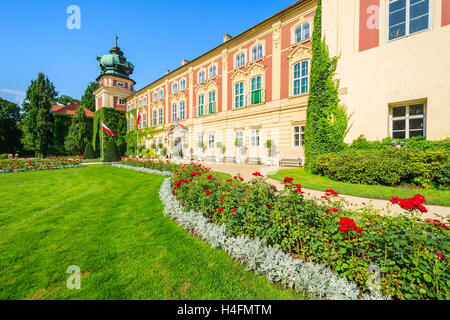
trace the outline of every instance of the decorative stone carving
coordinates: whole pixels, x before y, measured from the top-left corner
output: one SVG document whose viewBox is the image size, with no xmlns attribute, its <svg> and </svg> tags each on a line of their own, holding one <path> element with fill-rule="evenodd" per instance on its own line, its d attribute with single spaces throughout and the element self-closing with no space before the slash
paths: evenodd
<svg viewBox="0 0 450 320">
<path fill-rule="evenodd" d="M 289 62 L 292 63 L 303 60 L 310 59 L 312 58 L 312 51 L 310 47 L 305 46 L 301 45 L 297 45 L 291 52 L 288 57 Z"/>
</svg>

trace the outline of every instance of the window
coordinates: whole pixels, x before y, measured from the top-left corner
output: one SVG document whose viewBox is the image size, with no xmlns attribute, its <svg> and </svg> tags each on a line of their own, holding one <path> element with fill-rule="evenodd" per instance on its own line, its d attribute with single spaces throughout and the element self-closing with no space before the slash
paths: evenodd
<svg viewBox="0 0 450 320">
<path fill-rule="evenodd" d="M 307 93 L 309 89 L 309 60 L 305 60 L 294 65 L 293 70 L 293 96 Z"/>
<path fill-rule="evenodd" d="M 297 147 L 302 147 L 304 144 L 305 137 L 304 130 L 305 127 L 303 126 L 295 126 L 294 129 L 294 146 Z"/>
<path fill-rule="evenodd" d="M 157 124 L 157 112 L 155 109 L 153 112 L 153 120 L 152 118 L 153 122 L 153 126 L 156 126 Z"/>
<path fill-rule="evenodd" d="M 261 76 L 257 76 L 251 80 L 251 103 L 254 104 L 258 104 L 262 102 L 262 98 L 261 81 Z"/>
<path fill-rule="evenodd" d="M 164 98 L 164 91 L 162 88 L 159 92 L 159 98 L 162 99 Z"/>
<path fill-rule="evenodd" d="M 185 120 L 186 118 L 186 106 L 185 101 L 181 101 L 183 102 L 180 102 L 180 120 Z"/>
<path fill-rule="evenodd" d="M 172 88 L 172 93 L 177 93 L 178 91 L 178 84 L 177 83 L 173 83 Z"/>
<path fill-rule="evenodd" d="M 260 145 L 260 130 L 252 130 L 251 133 L 251 147 L 259 147 Z"/>
<path fill-rule="evenodd" d="M 125 99 L 121 98 L 119 98 L 118 103 L 120 105 L 125 105 L 126 102 Z"/>
<path fill-rule="evenodd" d="M 126 85 L 122 82 L 117 82 L 117 86 L 119 87 L 123 87 L 122 88 Z"/>
<path fill-rule="evenodd" d="M 388 39 L 392 40 L 406 36 L 427 29 L 431 26 L 430 20 L 431 2 L 430 0 L 390 0 L 388 8 Z"/>
<path fill-rule="evenodd" d="M 186 80 L 184 79 L 183 78 L 180 82 L 180 90 L 185 90 L 186 88 Z"/>
<path fill-rule="evenodd" d="M 242 147 L 243 145 L 243 132 L 241 131 L 236 131 L 235 138 L 235 146 L 238 147 Z"/>
<path fill-rule="evenodd" d="M 212 149 L 215 147 L 215 138 L 214 134 L 211 134 L 209 135 L 208 146 L 211 150 Z"/>
<path fill-rule="evenodd" d="M 204 114 L 204 95 L 200 95 L 198 98 L 198 116 L 203 116 Z"/>
<path fill-rule="evenodd" d="M 213 91 L 209 93 L 209 114 L 214 114 L 216 111 L 216 91 Z"/>
<path fill-rule="evenodd" d="M 206 72 L 203 70 L 199 72 L 198 77 L 198 82 L 200 83 L 205 81 L 206 79 Z"/>
<path fill-rule="evenodd" d="M 143 114 L 142 123 L 143 121 L 142 126 L 142 128 L 146 128 L 147 126 L 147 114 L 145 113 Z"/>
<path fill-rule="evenodd" d="M 203 135 L 199 135 L 198 138 L 198 144 L 199 148 L 202 148 L 203 144 Z"/>
<path fill-rule="evenodd" d="M 158 99 L 156 91 L 153 95 L 153 100 L 155 103 Z"/>
<path fill-rule="evenodd" d="M 161 109 L 163 108 L 159 109 L 159 125 L 162 125 L 163 123 L 163 119 L 164 121 L 163 116 L 163 109 Z"/>
<path fill-rule="evenodd" d="M 235 68 L 240 67 L 246 64 L 246 60 L 245 53 L 243 52 L 239 53 L 235 56 Z"/>
<path fill-rule="evenodd" d="M 240 82 L 236 84 L 235 85 L 235 108 L 239 108 L 244 107 L 244 82 Z"/>
<path fill-rule="evenodd" d="M 177 104 L 173 104 L 172 107 L 172 122 L 176 122 L 177 120 Z"/>
<path fill-rule="evenodd" d="M 392 120 L 391 124 L 392 134 L 392 138 L 397 139 L 403 139 L 410 138 L 418 136 L 422 136 L 426 137 L 425 126 L 425 104 L 415 104 L 400 106 L 392 107 L 391 114 L 392 112 Z"/>
<path fill-rule="evenodd" d="M 209 78 L 213 78 L 217 76 L 217 65 L 214 65 L 210 67 L 209 70 Z"/>
<path fill-rule="evenodd" d="M 263 46 L 262 44 L 258 44 L 252 48 L 252 61 L 257 60 L 263 57 Z"/>
<path fill-rule="evenodd" d="M 294 42 L 297 43 L 305 40 L 311 37 L 311 30 L 310 24 L 309 22 L 305 22 L 298 26 L 295 30 L 294 38 Z"/>
</svg>

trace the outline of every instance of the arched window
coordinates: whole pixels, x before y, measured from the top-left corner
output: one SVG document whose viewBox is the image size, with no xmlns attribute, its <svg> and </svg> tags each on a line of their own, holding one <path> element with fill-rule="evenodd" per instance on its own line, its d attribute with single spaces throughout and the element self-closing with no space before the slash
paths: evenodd
<svg viewBox="0 0 450 320">
<path fill-rule="evenodd" d="M 252 61 L 257 60 L 263 57 L 263 44 L 258 44 L 252 48 Z"/>
<path fill-rule="evenodd" d="M 199 72 L 198 77 L 198 82 L 200 83 L 205 81 L 206 79 L 206 72 L 203 70 Z"/>
<path fill-rule="evenodd" d="M 309 22 L 305 22 L 298 26 L 297 27 L 295 30 L 295 43 L 303 41 L 311 37 L 311 30 L 310 24 Z"/>
<path fill-rule="evenodd" d="M 305 60 L 295 64 L 293 67 L 293 96 L 307 93 L 309 89 L 309 60 Z"/>
<path fill-rule="evenodd" d="M 217 76 L 217 67 L 218 66 L 214 65 L 210 67 L 209 70 L 209 78 L 213 78 Z"/>
<path fill-rule="evenodd" d="M 183 78 L 180 82 L 180 90 L 185 90 L 186 88 L 186 80 L 184 79 Z"/>
<path fill-rule="evenodd" d="M 159 98 L 162 99 L 164 98 L 164 93 L 163 89 L 160 89 L 159 94 Z"/>
<path fill-rule="evenodd" d="M 246 59 L 245 52 L 241 52 L 237 54 L 235 58 L 235 67 L 240 67 L 246 64 Z"/>
<path fill-rule="evenodd" d="M 155 103 L 158 99 L 156 91 L 153 95 L 153 100 Z"/>
<path fill-rule="evenodd" d="M 172 87 L 172 91 L 173 93 L 177 93 L 178 91 L 178 85 L 175 81 L 175 83 L 173 83 Z"/>
</svg>

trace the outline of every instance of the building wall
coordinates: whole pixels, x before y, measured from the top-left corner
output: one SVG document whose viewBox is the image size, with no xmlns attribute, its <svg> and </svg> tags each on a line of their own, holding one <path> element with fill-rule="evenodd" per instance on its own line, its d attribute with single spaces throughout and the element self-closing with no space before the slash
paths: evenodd
<svg viewBox="0 0 450 320">
<path fill-rule="evenodd" d="M 331 55 L 340 55 L 336 77 L 340 79 L 341 99 L 353 116 L 352 121 L 353 125 L 346 140 L 350 142 L 363 133 L 368 139 L 382 139 L 391 135 L 389 115 L 390 105 L 404 102 L 417 101 L 426 103 L 426 139 L 435 140 L 442 139 L 450 136 L 450 117 L 448 116 L 450 107 L 450 26 L 442 19 L 450 15 L 450 0 L 432 0 L 432 24 L 431 29 L 399 39 L 387 41 L 387 0 L 345 0 L 339 1 L 329 0 L 324 2 L 323 11 L 323 30 Z M 379 28 L 368 28 L 366 24 L 371 25 L 379 20 Z"/>
</svg>

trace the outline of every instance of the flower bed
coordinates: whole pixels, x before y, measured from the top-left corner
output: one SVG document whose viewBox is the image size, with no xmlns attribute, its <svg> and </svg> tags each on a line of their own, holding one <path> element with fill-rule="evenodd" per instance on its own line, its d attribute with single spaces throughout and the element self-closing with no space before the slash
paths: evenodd
<svg viewBox="0 0 450 320">
<path fill-rule="evenodd" d="M 0 162 L 0 173 L 21 172 L 31 171 L 48 170 L 61 169 L 68 168 L 81 167 L 81 161 L 74 159 L 36 159 L 21 159 L 19 160 L 8 160 Z"/>
<path fill-rule="evenodd" d="M 416 207 L 423 204 L 425 199 L 418 197 L 409 201 L 409 210 L 399 217 L 381 216 L 368 207 L 360 212 L 345 210 L 342 202 L 333 190 L 327 190 L 321 202 L 304 199 L 301 186 L 293 183 L 290 178 L 285 179 L 285 190 L 277 190 L 257 172 L 253 181 L 245 182 L 238 176 L 226 181 L 199 164 L 177 165 L 168 162 L 154 161 L 145 162 L 125 159 L 121 163 L 126 165 L 173 172 L 171 194 L 179 201 L 189 217 L 191 210 L 202 212 L 209 221 L 225 228 L 227 235 L 239 239 L 263 239 L 270 246 L 278 247 L 286 253 L 294 256 L 304 263 L 313 263 L 328 267 L 339 275 L 357 283 L 360 290 L 366 293 L 371 289 L 379 288 L 384 296 L 391 296 L 398 299 L 450 299 L 449 287 L 450 283 L 448 253 L 449 255 L 449 228 L 440 221 L 422 221 Z M 380 274 L 372 274 L 378 270 Z"/>
</svg>

